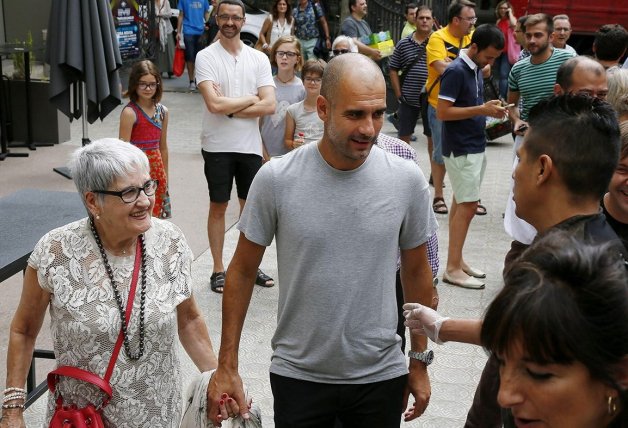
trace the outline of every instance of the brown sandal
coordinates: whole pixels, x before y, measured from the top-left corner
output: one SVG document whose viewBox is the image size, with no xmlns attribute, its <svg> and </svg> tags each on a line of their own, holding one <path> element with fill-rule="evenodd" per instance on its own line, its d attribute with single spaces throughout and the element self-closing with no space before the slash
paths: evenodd
<svg viewBox="0 0 628 428">
<path fill-rule="evenodd" d="M 434 213 L 439 214 L 448 214 L 448 209 L 446 204 L 444 198 L 440 197 L 435 197 L 433 201 L 433 209 Z"/>
</svg>

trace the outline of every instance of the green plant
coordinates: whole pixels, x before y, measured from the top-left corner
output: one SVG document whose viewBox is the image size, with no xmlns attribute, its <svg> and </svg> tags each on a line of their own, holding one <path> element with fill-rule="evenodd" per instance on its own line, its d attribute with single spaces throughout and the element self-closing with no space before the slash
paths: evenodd
<svg viewBox="0 0 628 428">
<path fill-rule="evenodd" d="M 13 63 L 14 70 L 13 77 L 16 79 L 25 79 L 25 71 L 24 56 L 23 52 L 15 52 L 10 55 Z M 29 73 L 31 73 L 34 60 L 34 54 L 32 49 L 33 43 L 32 33 L 28 31 L 26 41 L 15 40 L 15 45 L 23 45 L 25 49 L 29 49 Z"/>
</svg>

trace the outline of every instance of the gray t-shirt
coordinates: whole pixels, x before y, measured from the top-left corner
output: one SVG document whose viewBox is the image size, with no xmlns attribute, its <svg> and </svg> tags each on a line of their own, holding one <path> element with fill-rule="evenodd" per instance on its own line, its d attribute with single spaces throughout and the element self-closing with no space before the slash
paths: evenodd
<svg viewBox="0 0 628 428">
<path fill-rule="evenodd" d="M 319 141 L 322 138 L 324 129 L 322 120 L 320 118 L 317 111 L 306 111 L 304 107 L 304 101 L 300 101 L 300 102 L 293 104 L 288 107 L 287 112 L 295 121 L 295 130 L 293 138 L 294 140 L 299 133 L 304 133 L 305 144 Z"/>
<path fill-rule="evenodd" d="M 396 335 L 397 315 L 395 284 L 398 248 L 411 249 L 423 244 L 436 232 L 437 224 L 431 208 L 428 184 L 416 165 L 374 146 L 365 162 L 356 170 L 342 171 L 334 169 L 322 158 L 317 144 L 309 144 L 268 162 L 259 170 L 253 182 L 238 227 L 250 241 L 267 247 L 276 238 L 279 292 L 277 327 L 272 340 L 273 355 L 270 371 L 279 375 L 302 380 L 324 383 L 364 384 L 391 379 L 407 373 L 406 362 L 400 347 L 400 337 Z"/>
<path fill-rule="evenodd" d="M 305 90 L 302 82 L 300 78 L 295 76 L 292 82 L 288 84 L 282 83 L 275 75 L 274 80 L 276 87 L 275 91 L 276 101 L 276 108 L 274 114 L 263 117 L 261 128 L 261 132 L 262 140 L 269 156 L 277 156 L 285 154 L 288 151 L 284 144 L 285 122 L 286 112 L 289 106 L 305 98 Z"/>
<path fill-rule="evenodd" d="M 356 20 L 353 16 L 349 15 L 342 23 L 341 28 L 341 34 L 345 35 L 349 37 L 361 39 L 366 36 L 369 36 L 372 32 L 370 27 L 367 21 L 363 19 L 361 20 Z"/>
</svg>

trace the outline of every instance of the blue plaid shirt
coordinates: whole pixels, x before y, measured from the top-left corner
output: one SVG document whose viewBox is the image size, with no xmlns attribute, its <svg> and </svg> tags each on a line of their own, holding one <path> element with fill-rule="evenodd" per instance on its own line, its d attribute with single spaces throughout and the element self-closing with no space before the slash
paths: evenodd
<svg viewBox="0 0 628 428">
<path fill-rule="evenodd" d="M 385 151 L 406 159 L 414 161 L 420 168 L 416 152 L 410 145 L 399 139 L 382 133 L 379 133 L 376 144 Z M 438 243 L 437 233 L 436 233 L 427 240 L 427 252 L 428 262 L 431 268 L 433 277 L 437 277 L 439 268 Z M 400 260 L 398 257 L 398 268 L 399 270 Z"/>
</svg>

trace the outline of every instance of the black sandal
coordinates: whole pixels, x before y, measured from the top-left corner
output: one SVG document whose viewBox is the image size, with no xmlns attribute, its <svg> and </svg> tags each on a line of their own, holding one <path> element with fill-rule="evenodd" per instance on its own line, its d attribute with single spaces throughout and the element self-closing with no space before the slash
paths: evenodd
<svg viewBox="0 0 628 428">
<path fill-rule="evenodd" d="M 446 204 L 444 198 L 440 197 L 435 197 L 433 200 L 433 209 L 434 213 L 439 214 L 448 214 L 448 209 Z"/>
<path fill-rule="evenodd" d="M 274 279 L 267 275 L 259 269 L 258 268 L 255 284 L 264 287 L 269 288 L 275 286 Z"/>
<path fill-rule="evenodd" d="M 222 272 L 215 272 L 211 275 L 210 280 L 210 286 L 212 291 L 217 293 L 222 294 L 224 289 L 225 283 L 225 273 L 224 271 Z"/>
</svg>

